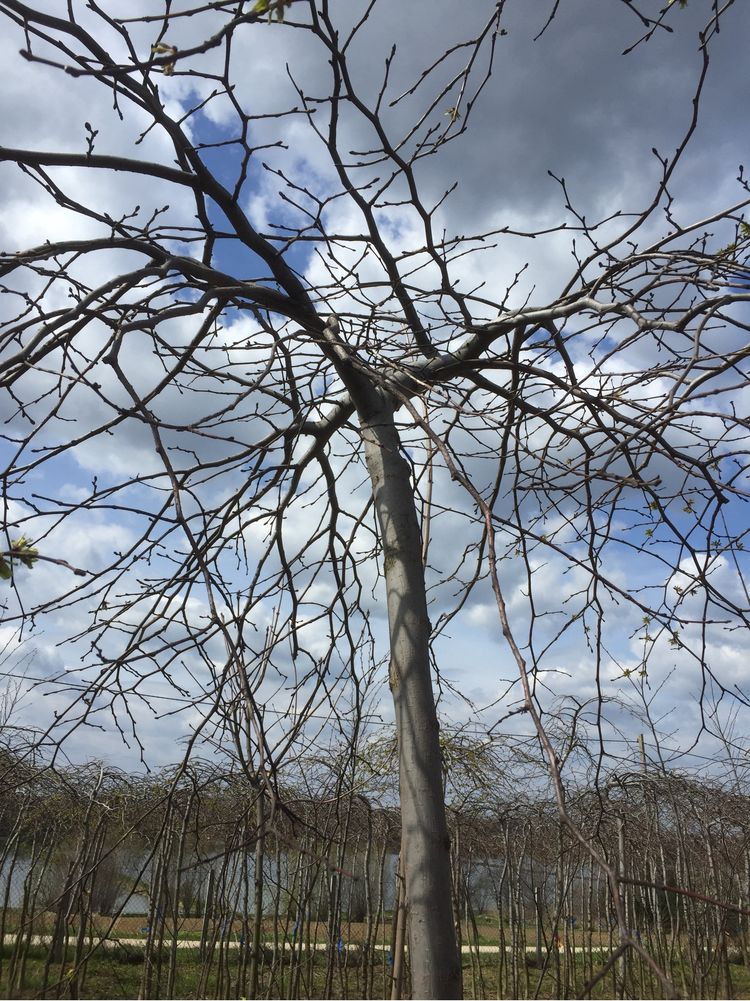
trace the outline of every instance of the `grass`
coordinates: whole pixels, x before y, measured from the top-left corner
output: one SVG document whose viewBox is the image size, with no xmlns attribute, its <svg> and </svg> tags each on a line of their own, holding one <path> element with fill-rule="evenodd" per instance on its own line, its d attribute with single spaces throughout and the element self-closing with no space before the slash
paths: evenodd
<svg viewBox="0 0 750 1001">
<path fill-rule="evenodd" d="M 144 972 L 145 934 L 146 917 L 132 915 L 118 918 L 106 948 L 97 948 L 83 970 L 74 970 L 74 931 L 66 959 L 50 967 L 45 985 L 46 946 L 38 943 L 30 947 L 22 974 L 17 965 L 13 983 L 8 982 L 14 945 L 8 941 L 0 955 L 0 997 L 138 998 Z M 538 970 L 533 953 L 525 954 L 521 942 L 514 958 L 508 952 L 463 954 L 465 996 L 494 998 L 505 996 L 550 998 L 576 996 L 607 958 L 597 951 L 612 945 L 608 931 L 574 928 L 561 936 L 561 951 L 554 950 Z M 333 985 L 326 980 L 328 958 L 325 951 L 291 955 L 291 920 L 285 934 L 280 927 L 277 941 L 282 948 L 274 963 L 269 947 L 261 972 L 260 997 L 363 997 L 364 989 L 361 954 L 350 952 L 335 958 Z M 224 929 L 224 938 L 215 940 L 212 958 L 204 966 L 199 948 L 177 949 L 172 995 L 179 998 L 238 997 L 248 994 L 249 963 L 244 949 L 238 948 L 242 923 L 237 919 Z M 719 963 L 715 954 L 707 955 L 704 971 L 699 964 L 674 963 L 670 974 L 681 996 L 750 998 L 750 972 L 741 963 L 736 943 L 729 955 L 738 962 Z M 376 940 L 387 947 L 372 953 L 372 997 L 390 997 L 390 971 L 387 948 L 391 935 L 391 922 L 387 914 Z M 641 960 L 634 956 L 627 960 L 629 983 L 624 996 L 651 998 L 664 996 L 662 986 Z M 166 928 L 162 951 L 151 960 L 151 997 L 166 997 L 172 944 Z M 477 942 L 462 928 L 464 943 L 498 946 L 497 917 L 483 916 L 477 922 Z M 199 943 L 203 921 L 198 917 L 187 917 L 180 921 L 179 939 Z M 611 998 L 619 993 L 615 979 L 622 966 L 603 977 L 591 993 L 594 998 Z M 327 943 L 329 929 L 324 921 L 304 926 L 304 943 Z M 342 933 L 347 946 L 363 942 L 366 932 L 366 924 L 343 922 Z M 37 916 L 34 934 L 51 934 L 54 915 Z M 111 920 L 100 915 L 93 920 L 94 935 L 106 932 Z M 267 946 L 273 942 L 273 925 L 270 919 L 264 922 L 263 937 Z M 15 931 L 18 916 L 7 913 L 6 932 Z M 535 928 L 525 928 L 525 942 L 530 945 L 535 941 Z M 572 950 L 583 945 L 590 951 L 586 957 Z M 512 939 L 507 926 L 503 931 L 507 949 Z"/>
<path fill-rule="evenodd" d="M 77 976 L 72 968 L 72 949 L 64 963 L 54 965 L 46 997 L 113 998 L 138 998 L 143 973 L 144 951 L 139 946 L 97 953 L 88 961 L 84 974 Z M 203 970 L 197 949 L 178 952 L 173 996 L 180 998 L 240 997 L 240 954 L 235 952 L 215 956 L 207 978 L 202 979 Z M 545 972 L 524 963 L 516 966 L 516 980 L 505 979 L 506 996 L 511 995 L 510 986 L 515 985 L 514 996 L 547 998 L 576 996 L 591 973 L 578 956 L 565 970 L 565 957 L 561 955 L 559 968 L 556 957 Z M 43 946 L 33 946 L 29 951 L 22 984 L 12 987 L 7 980 L 12 949 L 6 946 L 1 955 L 0 993 L 4 996 L 27 999 L 42 997 L 43 975 L 47 952 Z M 465 997 L 498 998 L 498 957 L 483 953 L 479 960 L 465 955 L 463 963 Z M 323 997 L 326 981 L 326 955 L 319 953 L 304 957 L 300 967 L 296 995 L 302 997 Z M 289 997 L 291 972 L 288 955 L 281 964 L 263 964 L 260 995 Z M 339 966 L 337 961 L 331 994 L 333 998 L 362 997 L 362 970 Z M 632 980 L 626 995 L 647 998 L 664 996 L 657 982 L 633 961 L 628 974 Z M 152 963 L 152 997 L 166 997 L 169 950 L 165 949 Z M 733 963 L 730 968 L 731 997 L 750 998 L 750 971 Z M 376 958 L 373 997 L 390 996 L 385 957 L 380 956 Z M 613 977 L 610 972 L 594 989 L 592 996 L 597 999 L 611 998 L 615 994 Z M 716 988 L 720 979 L 709 975 L 701 990 L 692 996 L 727 996 Z M 674 981 L 682 992 L 680 969 L 673 968 Z"/>
</svg>

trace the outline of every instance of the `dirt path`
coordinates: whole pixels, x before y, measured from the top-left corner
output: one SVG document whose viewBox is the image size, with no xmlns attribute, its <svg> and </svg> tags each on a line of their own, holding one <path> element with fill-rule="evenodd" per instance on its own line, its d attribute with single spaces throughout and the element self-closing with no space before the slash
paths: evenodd
<svg viewBox="0 0 750 1001">
<path fill-rule="evenodd" d="M 104 948 L 131 947 L 145 946 L 146 938 L 128 938 L 118 937 L 106 939 L 94 939 L 92 944 L 100 945 Z M 500 950 L 499 945 L 484 945 L 474 946 L 462 945 L 462 954 L 478 953 L 487 954 L 497 954 Z M 199 949 L 202 943 L 197 939 L 177 939 L 177 949 Z M 317 951 L 327 951 L 328 943 L 322 942 L 306 943 L 301 943 L 302 952 L 311 948 Z M 586 951 L 597 952 L 603 954 L 609 952 L 609 946 L 601 945 L 585 951 L 583 947 L 570 948 L 573 953 L 580 954 Z M 45 945 L 52 941 L 52 935 L 32 935 L 31 945 Z M 233 939 L 223 944 L 230 949 L 239 948 L 240 944 L 239 939 Z M 14 943 L 17 937 L 15 933 L 6 933 L 5 943 Z M 349 951 L 356 951 L 360 946 L 356 943 L 351 943 L 342 947 Z M 374 943 L 373 948 L 378 951 L 386 951 L 389 947 L 381 943 Z M 292 942 L 280 942 L 279 947 L 291 952 Z M 536 952 L 535 946 L 527 946 L 525 950 L 528 955 Z M 273 950 L 273 941 L 264 942 L 264 948 Z M 165 937 L 164 946 L 172 946 L 172 940 Z M 505 946 L 506 953 L 512 952 L 511 947 Z M 547 954 L 542 949 L 542 955 Z"/>
</svg>

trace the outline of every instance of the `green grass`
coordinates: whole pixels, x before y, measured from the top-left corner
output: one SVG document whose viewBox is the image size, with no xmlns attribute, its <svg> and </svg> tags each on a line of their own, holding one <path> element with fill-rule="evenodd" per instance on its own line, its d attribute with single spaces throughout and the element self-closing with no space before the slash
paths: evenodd
<svg viewBox="0 0 750 1001">
<path fill-rule="evenodd" d="M 10 987 L 8 976 L 12 948 L 6 946 L 2 953 L 1 996 L 21 999 L 65 997 L 126 999 L 139 997 L 145 952 L 139 947 L 118 948 L 96 953 L 77 977 L 72 967 L 72 948 L 64 964 L 53 965 L 46 994 L 42 995 L 44 969 L 47 953 L 43 946 L 34 946 L 29 951 L 22 985 Z M 506 996 L 553 998 L 575 997 L 584 985 L 591 972 L 579 957 L 566 969 L 564 956 L 553 957 L 546 970 L 541 971 L 518 960 L 515 981 L 510 977 L 507 957 L 503 983 Z M 198 950 L 178 950 L 173 995 L 178 998 L 239 997 L 239 951 L 230 952 L 220 977 L 216 958 L 207 977 L 201 982 L 201 963 Z M 741 964 L 730 964 L 731 993 L 723 991 L 723 973 L 710 968 L 700 991 L 695 983 L 692 992 L 686 993 L 680 968 L 676 965 L 671 974 L 678 990 L 684 996 L 750 998 L 750 972 Z M 465 997 L 496 998 L 503 996 L 498 990 L 498 957 L 482 953 L 479 963 L 465 954 L 463 958 Z M 297 993 L 299 997 L 323 997 L 325 988 L 326 956 L 321 953 L 303 957 Z M 283 963 L 273 967 L 267 963 L 262 968 L 260 996 L 289 997 L 290 966 L 288 953 Z M 635 960 L 631 960 L 627 997 L 661 998 L 664 992 L 651 974 Z M 332 998 L 362 997 L 362 970 L 338 968 L 334 970 Z M 165 997 L 170 952 L 164 948 L 161 957 L 154 958 L 151 997 Z M 373 997 L 390 996 L 389 971 L 381 954 L 376 956 Z M 594 999 L 613 998 L 616 992 L 611 971 L 592 991 Z M 693 977 L 696 971 L 685 969 L 686 976 Z"/>
</svg>

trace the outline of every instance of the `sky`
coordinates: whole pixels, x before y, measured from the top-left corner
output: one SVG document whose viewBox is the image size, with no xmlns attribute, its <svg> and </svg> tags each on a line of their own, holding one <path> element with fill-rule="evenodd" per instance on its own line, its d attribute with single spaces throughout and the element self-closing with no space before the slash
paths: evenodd
<svg viewBox="0 0 750 1001">
<path fill-rule="evenodd" d="M 421 136 L 444 137 L 413 174 L 437 234 L 469 236 L 507 230 L 473 244 L 483 250 L 450 263 L 452 288 L 477 290 L 476 317 L 555 300 L 566 287 L 585 239 L 571 231 L 583 217 L 611 236 L 649 204 L 663 167 L 690 127 L 695 89 L 704 64 L 697 40 L 713 9 L 705 0 L 672 5 L 650 39 L 633 5 L 618 0 L 504 1 L 463 93 L 449 84 L 466 62 L 465 46 L 491 23 L 495 4 L 384 0 L 376 5 L 348 50 L 352 85 L 371 107 L 389 70 L 381 122 L 409 154 Z M 19 695 L 10 724 L 67 734 L 64 751 L 73 760 L 101 757 L 129 768 L 175 761 L 198 729 L 195 754 L 224 753 L 226 733 L 204 722 L 225 653 L 201 586 L 169 592 L 158 583 L 186 546 L 169 511 L 158 543 L 147 550 L 139 540 L 146 518 L 164 504 L 163 466 L 147 426 L 133 416 L 127 388 L 103 361 L 112 332 L 94 317 L 76 336 L 70 357 L 53 351 L 2 400 L 5 466 L 25 471 L 8 482 L 4 514 L 10 539 L 24 533 L 45 552 L 88 571 L 108 570 L 94 589 L 71 596 L 79 581 L 64 565 L 46 563 L 17 573 L 0 630 L 9 690 Z M 525 562 L 514 535 L 501 533 L 501 575 L 511 623 L 520 645 L 539 657 L 538 697 L 545 712 L 580 706 L 591 732 L 605 734 L 614 761 L 647 724 L 646 705 L 667 746 L 711 755 L 716 744 L 700 728 L 742 732 L 743 709 L 726 696 L 714 718 L 700 715 L 699 696 L 711 712 L 718 678 L 728 689 L 746 684 L 747 628 L 715 598 L 747 610 L 741 549 L 711 557 L 712 604 L 691 593 L 690 559 L 637 491 L 624 491 L 601 559 L 611 593 L 600 593 L 602 619 L 586 618 L 586 549 L 566 521 L 577 501 L 527 494 L 520 510 L 536 545 Z M 353 555 L 345 594 L 361 596 L 349 638 L 339 618 L 322 614 L 337 589 L 325 564 L 326 538 L 307 539 L 323 514 L 320 481 L 307 473 L 283 523 L 290 553 L 298 546 L 306 657 L 284 640 L 266 663 L 262 649 L 286 598 L 260 597 L 243 622 L 258 695 L 280 750 L 303 709 L 320 719 L 298 737 L 308 751 L 349 734 L 358 697 L 374 734 L 389 733 L 383 585 L 372 557 L 374 531 L 355 428 L 344 428 L 332 445 L 330 458 Z M 260 22 L 238 30 L 232 47 L 233 98 L 251 120 L 253 155 L 238 202 L 262 233 L 294 225 L 320 201 L 328 231 L 354 238 L 332 258 L 303 242 L 286 253 L 305 283 L 352 317 L 376 300 L 384 270 L 372 254 L 357 258 L 362 213 L 341 191 L 329 153 L 311 125 L 325 120 L 332 79 L 327 50 L 294 22 L 306 20 L 305 7 L 293 3 L 283 24 Z M 248 476 L 255 492 L 236 545 L 220 555 L 226 615 L 262 562 L 275 494 L 262 494 L 274 461 L 288 460 L 276 442 L 267 468 L 253 466 L 253 450 L 275 422 L 289 420 L 287 404 L 268 395 L 263 373 L 272 340 L 251 315 L 223 315 L 196 366 L 159 391 L 153 404 L 176 467 L 198 460 L 185 510 L 195 520 L 199 503 L 219 508 Z M 471 580 L 481 526 L 469 497 L 438 462 L 434 474 L 428 582 L 440 711 L 445 724 L 482 739 L 529 730 L 518 710 L 517 670 L 500 634 L 491 586 L 484 575 L 461 603 L 461 581 Z M 25 39 L 18 26 L 6 25 L 0 43 L 7 79 L 1 98 L 2 146 L 81 153 L 94 129 L 97 152 L 175 163 L 167 134 L 125 101 L 120 114 L 99 82 L 19 57 Z M 745 54 L 750 11 L 729 3 L 712 38 L 698 124 L 670 187 L 669 213 L 656 211 L 634 237 L 640 246 L 743 200 L 738 165 L 749 162 Z M 184 235 L 196 215 L 189 189 L 133 174 L 57 167 L 48 171 L 80 203 L 116 218 L 161 210 L 164 246 L 197 257 Z M 26 171 L 2 161 L 1 244 L 6 254 L 55 240 L 94 238 L 106 229 L 102 221 L 57 205 Z M 178 120 L 200 100 L 206 102 L 186 126 L 194 143 L 229 139 L 237 113 L 226 96 L 211 97 L 224 56 L 215 47 L 158 79 L 166 113 Z M 474 482 L 488 488 L 495 473 L 504 411 L 478 396 L 449 434 L 457 390 L 434 405 L 432 427 L 449 440 Z M 129 331 L 119 359 L 137 393 L 149 393 L 194 335 L 201 316 L 161 321 L 162 356 L 146 331 Z M 125 632 L 116 626 L 93 647 L 91 626 L 110 612 L 116 606 L 126 629 L 133 629 L 140 609 L 161 602 L 161 621 L 119 665 L 118 684 L 149 695 L 83 699 L 103 660 L 116 657 Z M 398 255 L 423 246 L 422 224 L 398 180 L 376 215 L 384 241 Z M 703 405 L 673 433 L 674 446 L 689 449 L 722 432 L 722 413 L 747 414 L 750 395 L 741 379 L 735 392 Z M 378 147 L 373 126 L 350 104 L 342 109 L 340 131 L 359 183 L 376 182 L 388 169 L 367 151 Z M 77 289 L 68 282 L 26 273 L 12 276 L 0 316 L 7 325 L 18 312 L 19 291 L 39 296 L 45 310 L 64 309 Z M 701 532 L 676 465 L 654 457 L 648 468 L 672 500 L 672 523 L 692 540 L 701 561 Z M 326 414 L 341 387 L 291 338 L 310 415 Z M 138 264 L 127 250 L 103 250 L 71 264 L 73 278 L 90 286 Z M 623 326 L 583 331 L 573 325 L 575 361 L 582 373 L 626 336 Z M 602 364 L 610 381 L 657 364 L 662 345 L 646 337 Z M 220 15 L 207 12 L 174 21 L 162 40 L 183 50 L 216 33 Z M 265 265 L 235 242 L 219 240 L 214 264 L 239 279 L 266 277 Z M 660 589 L 694 625 L 655 629 L 643 609 Z M 425 436 L 402 410 L 402 438 L 418 476 L 425 454 Z M 233 185 L 239 160 L 222 145 L 203 157 L 224 184 Z M 713 335 L 717 357 L 742 347 L 747 331 L 719 325 Z M 343 0 L 330 6 L 342 38 L 366 8 Z M 662 377 L 627 391 L 645 407 L 670 389 Z M 384 364 L 402 350 L 401 341 L 362 345 L 372 364 Z M 96 39 L 120 60 L 129 58 L 116 31 L 96 23 Z M 135 52 L 147 57 L 156 28 L 129 21 Z M 744 532 L 744 504 L 737 498 L 722 512 L 731 535 Z M 548 434 L 529 422 L 525 476 Z M 115 16 L 154 14 L 154 3 L 103 4 Z M 712 249 L 731 242 L 731 226 L 707 226 Z M 497 517 L 514 519 L 512 493 L 500 491 Z M 562 464 L 580 461 L 572 442 L 554 445 Z M 85 387 L 57 378 L 77 365 L 87 372 Z M 598 667 L 591 636 L 597 622 L 605 624 Z M 370 637 L 349 663 L 347 651 L 360 630 Z M 163 290 L 153 303 L 164 310 L 182 290 Z M 411 278 L 418 288 L 436 279 L 427 266 Z M 418 87 L 422 73 L 449 49 L 452 54 Z M 6 365 L 19 341 L 5 339 L 0 356 Z M 92 27 L 92 13 L 73 3 L 81 25 Z M 321 660 L 329 664 L 325 684 L 313 683 Z M 61 54 L 39 43 L 37 54 L 57 62 Z M 143 558 L 129 570 L 122 569 L 131 548 Z M 576 421 L 576 409 L 561 402 L 568 427 Z M 659 4 L 643 2 L 642 13 L 658 17 Z M 34 613 L 18 629 L 18 606 Z M 211 436 L 194 432 L 201 419 L 212 426 Z M 491 76 L 484 82 L 491 43 L 495 52 Z M 22 673 L 56 683 L 17 682 Z M 331 727 L 331 705 L 345 722 Z M 221 532 L 238 529 L 228 514 Z M 315 113 L 301 114 L 302 94 Z M 747 320 L 746 304 L 731 315 Z"/>
</svg>

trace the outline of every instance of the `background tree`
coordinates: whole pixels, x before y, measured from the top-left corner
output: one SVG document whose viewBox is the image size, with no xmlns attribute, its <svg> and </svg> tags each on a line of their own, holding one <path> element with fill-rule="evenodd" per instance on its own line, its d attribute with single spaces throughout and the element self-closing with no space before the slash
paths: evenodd
<svg viewBox="0 0 750 1001">
<path fill-rule="evenodd" d="M 62 148 L 0 148 L 30 205 L 49 205 L 38 240 L 10 247 L 0 263 L 6 296 L 1 383 L 7 394 L 6 561 L 12 570 L 8 624 L 87 614 L 69 633 L 84 667 L 42 740 L 58 747 L 78 730 L 111 720 L 135 743 L 150 696 L 180 698 L 194 715 L 188 745 L 232 743 L 272 822 L 281 808 L 278 769 L 318 732 L 339 727 L 356 747 L 386 659 L 398 743 L 403 856 L 413 991 L 421 997 L 459 996 L 461 979 L 452 909 L 450 852 L 432 664 L 470 601 L 481 617 L 491 602 L 516 675 L 501 711 L 480 713 L 485 727 L 499 725 L 507 712 L 528 714 L 547 760 L 564 837 L 583 846 L 608 877 L 622 945 L 651 960 L 631 934 L 615 864 L 568 812 L 563 774 L 575 755 L 582 716 L 596 721 L 599 754 L 605 751 L 605 679 L 614 670 L 652 719 L 665 654 L 698 669 L 704 728 L 721 698 L 745 695 L 715 670 L 711 651 L 748 618 L 741 502 L 746 498 L 747 315 L 750 232 L 743 214 L 750 199 L 742 167 L 727 202 L 686 197 L 683 179 L 719 30 L 737 15 L 730 0 L 705 13 L 612 3 L 629 18 L 627 44 L 637 60 L 668 33 L 691 34 L 695 88 L 674 154 L 653 153 L 657 171 L 644 206 L 583 207 L 563 178 L 554 175 L 567 216 L 519 227 L 505 218 L 473 232 L 455 223 L 445 171 L 467 171 L 472 125 L 484 102 L 493 110 L 504 88 L 493 76 L 499 42 L 523 48 L 530 33 L 505 1 L 451 14 L 448 35 L 428 30 L 421 7 L 409 23 L 428 40 L 403 62 L 391 41 L 376 61 L 388 8 L 293 2 L 166 4 L 160 12 L 113 3 L 44 10 L 4 0 L 0 5 L 31 68 L 81 103 L 107 96 Z M 586 691 L 554 732 L 542 672 L 585 649 Z M 497 270 L 509 241 L 547 238 L 535 283 L 520 260 Z M 625 605 L 641 649 L 624 642 L 618 617 Z M 523 605 L 504 585 L 520 565 L 525 576 Z M 383 591 L 387 608 L 387 642 L 370 595 Z M 555 4 L 539 40 L 551 38 L 565 6 Z M 18 538 L 34 550 L 32 566 L 16 567 Z M 627 552 L 637 555 L 637 575 L 623 574 Z M 506 107 L 507 142 L 515 119 Z"/>
</svg>

